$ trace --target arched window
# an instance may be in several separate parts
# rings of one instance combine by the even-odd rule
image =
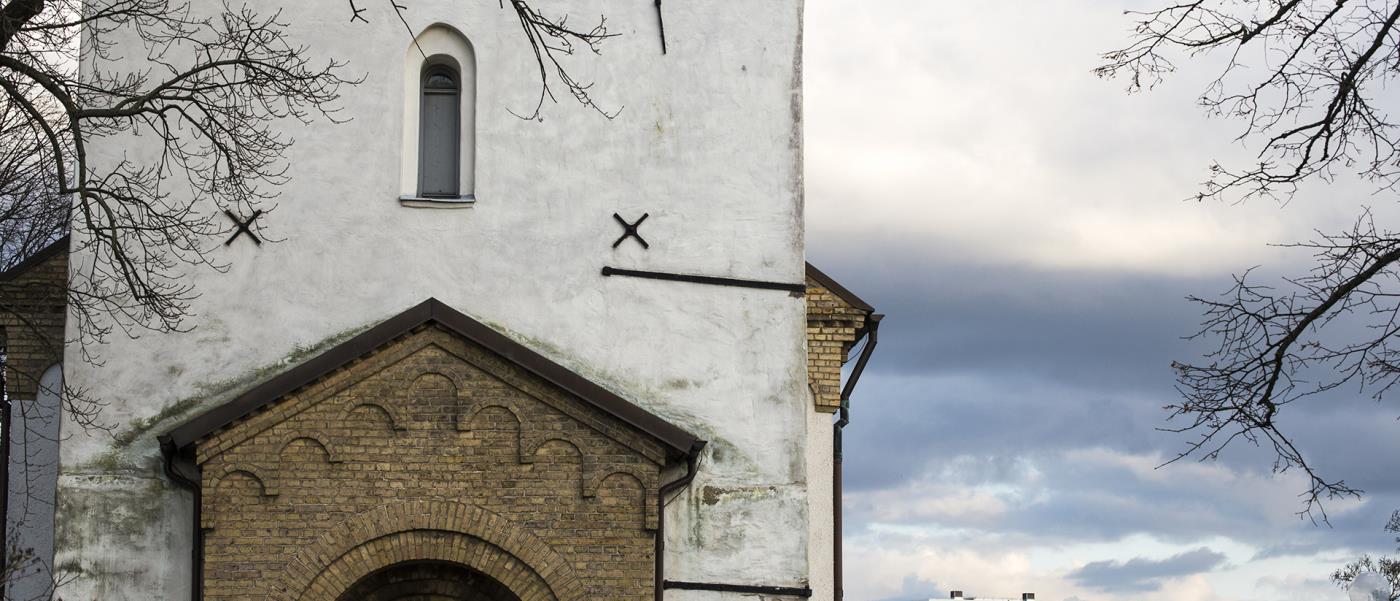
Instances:
[[[419,195],[425,198],[448,198],[460,196],[461,134],[461,80],[459,71],[450,64],[425,64],[421,80],[419,167]]]
[[[469,40],[455,28],[440,24],[427,27],[405,48],[403,78],[403,119],[399,203],[405,206],[439,208],[464,208],[472,206],[476,198],[476,125],[477,65],[474,50]]]

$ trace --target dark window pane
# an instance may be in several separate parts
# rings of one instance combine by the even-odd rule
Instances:
[[[460,107],[454,74],[439,67],[426,74],[421,106],[420,155],[420,194],[424,196],[455,196],[459,194],[459,176],[458,171],[460,134],[459,117]],[[435,82],[446,82],[446,89],[434,86]]]
[[[423,129],[420,134],[422,141],[419,152],[420,176],[420,194],[426,196],[455,196],[458,191],[458,175],[455,170],[458,165],[458,144],[462,137],[458,127],[458,94],[423,94]]]

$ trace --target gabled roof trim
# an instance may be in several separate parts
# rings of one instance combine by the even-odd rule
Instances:
[[[620,420],[652,436],[672,449],[677,456],[687,455],[701,441],[696,437],[528,348],[504,335],[435,299],[430,298],[302,364],[278,375],[230,401],[212,409],[161,435],[160,439],[182,449],[215,432],[244,419],[263,407],[323,377],[374,350],[426,324],[435,323],[546,380]]]
[[[65,235],[6,270],[0,273],[0,281],[10,281],[49,259],[61,253],[68,251],[70,246],[70,235]]]
[[[808,262],[806,266],[806,276],[816,281],[835,295],[859,310],[872,314],[875,310],[871,305]]]

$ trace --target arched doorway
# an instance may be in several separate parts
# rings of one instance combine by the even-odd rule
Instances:
[[[445,562],[407,562],[393,565],[363,577],[338,597],[336,601],[522,601],[501,583],[482,573],[467,567]]]
[[[511,591],[507,601],[589,601],[613,596],[585,595],[585,586],[568,562],[547,543],[502,516],[474,506],[448,501],[418,501],[390,504],[362,514],[323,532],[319,543],[303,548],[289,562],[281,580],[270,584],[267,601],[350,601],[347,592],[375,574],[408,565],[443,564],[487,576]],[[230,596],[217,599],[249,599],[253,596]],[[421,601],[410,597],[406,601]]]

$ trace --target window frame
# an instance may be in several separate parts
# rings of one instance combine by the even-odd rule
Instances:
[[[399,163],[397,198],[401,206],[414,208],[457,209],[474,207],[478,194],[477,165],[482,151],[477,147],[479,118],[478,108],[480,88],[478,79],[480,75],[475,48],[463,32],[455,27],[441,23],[436,23],[425,28],[404,49],[404,67],[401,73],[403,110],[400,131],[402,142]],[[422,196],[422,178],[423,112],[425,73],[436,65],[446,65],[455,71],[458,90],[458,114],[454,169],[457,174],[457,196]],[[442,177],[448,167],[439,163],[431,172],[435,175],[439,190],[449,190]],[[435,146],[446,150],[442,136],[438,136]],[[429,94],[429,102],[442,102]]]
[[[463,76],[459,67],[446,60],[435,60],[424,63],[419,79],[418,152],[417,196],[426,199],[446,199],[461,198],[462,116]],[[453,96],[451,115],[451,168],[451,190],[447,192],[425,192],[428,171],[428,136],[430,115],[427,109],[429,96],[447,96]],[[451,88],[433,87],[428,86],[431,77],[446,74],[454,84]]]

